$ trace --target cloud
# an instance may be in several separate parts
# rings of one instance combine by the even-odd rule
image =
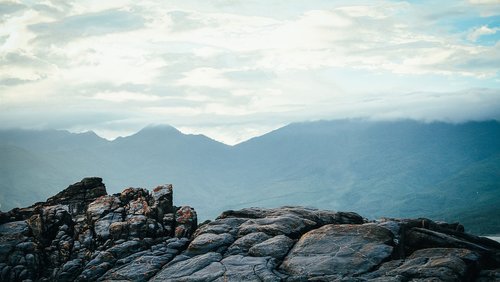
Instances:
[[[349,1],[247,1],[107,1],[90,0],[86,1],[46,1],[35,3],[2,2],[0,8],[7,13],[0,18],[0,125],[5,126],[68,128],[75,131],[96,130],[109,136],[135,131],[150,123],[168,123],[191,132],[206,133],[230,143],[238,142],[254,135],[294,121],[351,117],[440,119],[456,121],[466,119],[497,118],[500,52],[495,21],[496,6],[485,3],[448,1],[441,2]]]
[[[46,22],[31,25],[27,28],[37,34],[36,40],[44,42],[44,44],[59,43],[64,43],[73,38],[77,38],[91,36],[97,36],[112,33],[136,29],[144,26],[144,19],[140,16],[127,11],[119,10],[108,10],[98,12],[66,17],[58,21]]]
[[[95,94],[90,97],[91,99],[107,101],[112,102],[124,102],[128,101],[141,102],[146,102],[157,101],[163,98],[162,97],[138,93],[121,91],[119,92],[100,92]]]
[[[22,10],[26,8],[26,6],[22,4],[16,2],[10,1],[5,1],[0,3],[0,15],[2,15],[1,18],[3,18],[9,15],[17,12]]]
[[[487,5],[491,5],[500,4],[500,0],[469,0],[468,2],[472,4]]]
[[[491,28],[485,25],[472,30],[468,35],[467,38],[472,41],[476,41],[482,36],[487,35],[491,35],[497,33],[499,30],[500,32],[500,28],[496,27],[495,28]]]
[[[223,76],[224,71],[218,69],[210,68],[197,68],[183,74],[183,78],[182,78],[177,81],[177,85],[183,86],[194,87],[199,87],[222,88],[226,88],[231,86],[231,81]]]

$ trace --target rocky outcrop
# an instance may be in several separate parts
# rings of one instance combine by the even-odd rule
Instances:
[[[197,225],[196,211],[190,207],[174,207],[171,185],[160,186],[150,191],[139,188],[127,188],[120,194],[108,195],[100,178],[88,178],[69,187],[46,202],[0,214],[0,281],[253,281],[497,281],[500,277],[500,243],[466,233],[459,223],[450,224],[424,219],[398,219],[386,218],[370,222],[353,212],[337,212],[300,207],[284,207],[272,209],[252,208],[224,212],[216,220]]]
[[[197,223],[196,211],[189,207],[174,207],[172,199],[172,185],[157,186],[152,192],[141,188],[127,188],[121,194],[108,195],[101,178],[86,178],[72,185],[46,201],[27,208],[16,209],[0,215],[0,281],[44,280],[51,281],[92,281],[100,278],[119,279],[126,277],[136,281],[142,281],[154,275],[165,264],[186,248],[191,234],[195,231]]]

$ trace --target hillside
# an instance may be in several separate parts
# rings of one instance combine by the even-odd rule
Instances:
[[[388,122],[378,122],[358,120],[337,120],[293,124],[234,146],[228,146],[201,135],[186,135],[169,126],[150,127],[130,136],[107,141],[92,133],[74,134],[63,131],[23,131],[13,130],[0,132],[0,174],[3,180],[0,184],[0,202],[2,211],[43,200],[56,192],[55,188],[89,175],[99,175],[106,179],[110,192],[118,192],[127,186],[148,187],[165,182],[176,183],[178,202],[191,204],[201,213],[202,219],[214,217],[224,210],[251,206],[274,207],[284,205],[298,205],[337,210],[355,210],[371,218],[386,216],[411,217],[426,216],[449,221],[464,220],[469,231],[478,234],[498,234],[500,230],[500,222],[500,123],[495,121],[471,122],[461,124],[435,123],[423,123],[409,120]]]

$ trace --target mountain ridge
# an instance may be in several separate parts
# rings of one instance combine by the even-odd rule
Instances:
[[[500,176],[492,172],[499,166],[500,141],[500,125],[497,121],[471,122],[461,124],[425,123],[410,120],[386,122],[376,122],[361,120],[341,120],[292,124],[234,146],[226,145],[201,135],[184,134],[171,127],[150,127],[144,132],[113,141],[92,142],[88,145],[78,141],[66,146],[60,142],[38,142],[32,138],[26,138],[15,144],[25,153],[10,147],[13,143],[5,144],[4,132],[0,131],[0,142],[4,151],[0,156],[5,161],[8,155],[10,162],[4,162],[0,169],[4,181],[0,185],[2,210],[41,200],[54,192],[51,187],[58,187],[87,175],[100,175],[107,179],[109,190],[117,192],[127,186],[146,187],[167,179],[178,184],[178,201],[192,204],[210,219],[223,210],[240,208],[249,203],[267,207],[291,204],[341,210],[351,207],[369,216],[378,217],[388,214],[395,216],[435,216],[444,220],[452,220],[459,214],[466,215],[484,207],[489,213],[477,215],[483,220],[474,223],[474,217],[465,220],[477,234],[500,233],[500,229],[484,224],[486,217],[500,223],[499,210],[493,207],[498,203]],[[460,195],[475,195],[476,190],[485,192],[479,197],[471,197],[472,202],[456,201],[445,211],[438,210],[440,203]],[[392,198],[392,205],[385,200],[389,194]],[[419,205],[408,205],[409,201],[419,202]],[[401,208],[405,206],[416,206],[411,210]],[[11,150],[9,155],[4,150]]]

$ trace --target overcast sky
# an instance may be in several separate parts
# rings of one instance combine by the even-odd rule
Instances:
[[[409,118],[458,122],[467,120],[500,119],[500,0],[385,1],[277,0],[147,1],[83,0],[21,1],[0,1],[0,127],[45,128],[67,129],[76,132],[91,130],[106,138],[130,134],[149,124],[170,124],[187,133],[202,133],[223,142],[233,144],[295,121],[358,117],[380,119]]]

